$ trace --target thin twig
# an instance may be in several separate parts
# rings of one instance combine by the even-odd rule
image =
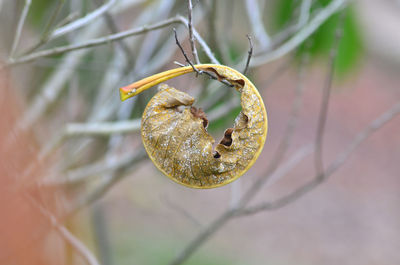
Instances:
[[[25,0],[25,2],[21,16],[18,22],[18,23],[15,36],[13,42],[9,58],[13,58],[16,50],[18,46],[20,39],[23,27],[24,24],[31,4],[32,0]]]
[[[243,75],[245,75],[249,67],[249,64],[252,56],[253,50],[253,45],[252,40],[249,34],[245,35],[247,36],[249,43],[250,49],[249,47],[248,55],[245,68],[243,72]]]
[[[272,61],[282,57],[293,50],[306,40],[309,36],[313,33],[329,18],[335,13],[339,11],[346,6],[349,0],[333,0],[313,18],[311,19],[309,23],[302,28],[299,32],[283,44],[273,51],[264,53],[260,55],[254,57],[250,66],[255,67]]]
[[[212,79],[217,80],[226,85],[230,87],[231,87],[235,86],[228,81],[224,79],[220,79],[212,73],[208,72],[209,71],[198,70],[193,64],[188,57],[182,46],[179,41],[177,35],[176,30],[174,27],[173,29],[175,36],[176,43],[185,58],[186,62],[191,66],[194,72],[196,72],[196,75],[200,75],[205,74]]]
[[[180,18],[176,17],[173,17],[160,22],[155,23],[148,26],[144,26],[137,28],[132,29],[103,37],[95,39],[79,44],[75,44],[63,46],[33,53],[16,59],[10,59],[7,65],[15,65],[30,62],[39,58],[44,57],[51,56],[71,51],[88,48],[105,44],[132,36],[142,34],[152,30],[156,30],[170,25],[176,23],[182,23]]]
[[[192,16],[192,8],[193,10],[192,1],[190,0],[188,0],[188,21],[189,37],[192,54],[196,65],[197,64],[201,63],[198,57],[197,51],[195,43],[195,38],[193,33]]]
[[[180,43],[178,39],[176,30],[177,29],[173,28],[175,39],[177,45],[181,51],[183,55],[184,56],[186,61],[192,68],[195,73],[198,74],[198,75],[203,73],[203,71],[196,68],[188,57],[186,53]]]
[[[317,174],[322,175],[324,171],[323,158],[323,139],[328,112],[332,85],[334,73],[336,59],[339,45],[342,34],[342,29],[344,18],[344,11],[340,17],[338,25],[336,31],[335,41],[332,48],[330,55],[329,64],[329,68],[324,87],[322,97],[318,121],[316,137],[315,152],[315,167]]]
[[[198,32],[193,27],[193,33],[197,41],[200,45],[205,53],[213,64],[220,64],[220,63],[215,57],[211,49],[210,48]],[[183,17],[178,15],[177,18],[186,26],[188,25],[188,21]]]

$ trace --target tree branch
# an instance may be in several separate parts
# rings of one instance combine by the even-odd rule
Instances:
[[[95,256],[86,246],[65,227],[59,223],[56,217],[41,205],[32,197],[28,197],[34,206],[37,207],[41,214],[47,218],[51,224],[57,231],[62,238],[71,245],[76,252],[90,265],[100,265]]]
[[[15,59],[10,59],[8,63],[10,66],[19,64],[24,63],[30,62],[39,58],[44,57],[51,56],[71,51],[82,49],[90,48],[96,46],[103,45],[115,41],[123,39],[128,37],[145,33],[149,31],[155,30],[171,25],[175,23],[181,23],[181,19],[177,17],[173,17],[160,22],[155,23],[148,26],[144,26],[137,28],[132,29],[92,40],[78,44],[67,45],[42,51],[37,52]]]
[[[49,40],[51,40],[62,36],[66,34],[82,27],[88,24],[94,20],[95,19],[107,12],[116,2],[116,0],[109,0],[108,2],[93,11],[89,13],[85,16],[74,21],[66,25],[54,30],[50,35],[48,39]]]
[[[332,0],[329,4],[310,20],[311,21],[300,30],[300,31],[287,41],[276,49],[270,52],[268,52],[255,56],[254,57],[250,65],[250,66],[255,67],[272,61],[282,57],[293,50],[297,47],[313,33],[330,17],[335,13],[342,9],[348,4],[349,0]]]
[[[11,50],[9,57],[10,59],[13,58],[14,55],[20,40],[21,35],[23,27],[24,24],[31,5],[32,0],[25,0],[25,2],[20,19],[19,19],[17,27],[15,36],[13,42]]]

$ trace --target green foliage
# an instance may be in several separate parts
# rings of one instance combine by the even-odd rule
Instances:
[[[338,50],[336,61],[336,67],[335,71],[338,77],[343,77],[356,67],[362,56],[363,50],[363,46],[360,28],[357,23],[357,17],[353,7],[351,5],[344,10],[343,33]],[[300,55],[304,52],[310,52],[312,58],[315,59],[321,57],[325,59],[329,57],[329,54],[335,41],[336,29],[341,18],[341,14],[336,14],[331,17],[305,42],[309,44],[307,51],[304,44],[298,49],[298,55]],[[296,9],[298,9],[302,1],[290,0],[280,0],[276,6],[275,26],[277,30],[281,30],[297,21],[297,15],[294,15]],[[316,0],[311,8],[312,14],[330,3],[331,0]]]

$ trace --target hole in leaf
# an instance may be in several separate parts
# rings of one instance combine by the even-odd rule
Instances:
[[[220,141],[220,144],[227,146],[230,146],[232,143],[232,137],[231,137],[233,130],[233,128],[228,128],[225,132],[224,134],[224,138]]]

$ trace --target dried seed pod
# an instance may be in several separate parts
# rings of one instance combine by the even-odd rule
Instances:
[[[197,69],[215,74],[220,79],[224,79],[234,85],[241,95],[241,104],[242,110],[235,120],[233,127],[226,130],[222,139],[213,151],[214,139],[208,133],[206,129],[208,121],[204,112],[192,106],[195,99],[183,92],[162,84],[159,91],[149,102],[143,114],[141,131],[143,143],[149,156],[160,171],[179,184],[194,188],[212,188],[222,186],[233,181],[245,173],[253,164],[262,150],[267,134],[267,115],[262,99],[254,85],[243,75],[234,69],[221,65],[205,64],[195,65]],[[194,71],[190,66],[167,71],[147,78],[120,89],[121,95],[121,101],[134,96],[151,87],[168,79]]]

